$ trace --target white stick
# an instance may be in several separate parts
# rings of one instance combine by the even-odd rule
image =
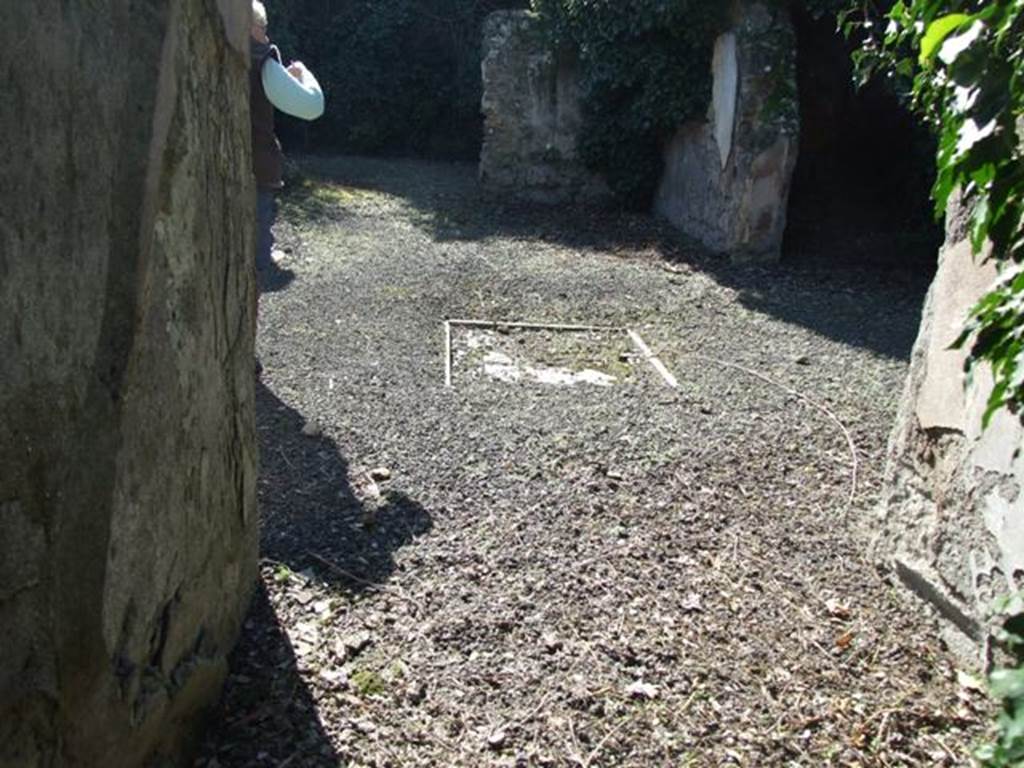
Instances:
[[[463,319],[449,319],[448,323],[453,326],[460,326],[494,328],[516,328],[538,330],[570,331],[581,332],[621,332],[627,329],[616,326],[576,325],[494,321]]]
[[[659,359],[653,353],[638,333],[632,330],[626,330],[636,347],[663,379],[668,386],[674,389],[678,389],[678,381],[674,376]]]
[[[446,320],[444,324],[445,338],[445,387],[452,388],[452,344],[451,323]]]

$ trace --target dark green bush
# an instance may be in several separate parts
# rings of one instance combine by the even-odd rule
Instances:
[[[637,0],[627,3],[616,0],[533,0],[532,7],[544,22],[553,46],[573,48],[580,54],[585,124],[581,153],[586,164],[606,178],[622,203],[639,209],[648,205],[660,174],[661,146],[684,122],[705,115],[711,90],[710,61],[714,40],[728,25],[728,3],[705,0]]]
[[[484,17],[494,10],[524,5],[523,0],[285,0],[267,0],[271,37],[280,45],[286,59],[301,59],[313,69],[325,90],[328,106],[324,118],[298,131],[311,148],[354,153],[411,155],[456,159],[477,159],[482,136],[480,64],[480,31]],[[286,139],[297,131],[284,120],[281,130]]]

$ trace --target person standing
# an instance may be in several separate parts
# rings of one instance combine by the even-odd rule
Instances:
[[[273,265],[272,256],[273,242],[272,228],[276,215],[276,194],[283,186],[283,152],[275,131],[275,109],[294,117],[309,121],[319,118],[324,113],[324,98],[321,87],[311,72],[299,61],[292,62],[286,67],[283,63],[280,51],[268,38],[268,18],[264,3],[254,0],[252,6],[250,95],[253,153],[253,169],[257,184],[257,237],[256,266],[261,278]]]

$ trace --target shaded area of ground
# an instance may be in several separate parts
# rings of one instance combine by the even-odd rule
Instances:
[[[391,554],[431,528],[431,517],[423,508],[401,494],[382,494],[367,471],[351,468],[334,441],[324,436],[321,426],[285,404],[259,379],[255,385],[261,465],[258,493],[261,516],[261,581],[238,647],[233,654],[228,688],[213,728],[215,736],[205,745],[206,765],[241,766],[269,765],[336,766],[340,759],[329,739],[307,680],[321,669],[309,659],[322,638],[317,625],[344,611],[387,580],[396,566]],[[329,675],[317,679],[319,684],[333,687],[340,683]],[[269,598],[287,594],[288,601]]]
[[[963,686],[919,605],[906,599],[864,559],[887,437],[918,320],[923,285],[913,276],[796,267],[737,269],[688,245],[652,219],[589,211],[562,212],[483,201],[468,168],[415,163],[310,159],[305,167],[322,179],[293,188],[279,232],[295,282],[263,298],[259,344],[264,371],[259,400],[263,461],[264,581],[273,615],[253,614],[246,642],[275,621],[286,629],[294,663],[236,661],[222,726],[212,733],[201,765],[357,765],[361,766],[962,765],[978,727],[979,697]],[[453,390],[444,387],[442,320],[447,316],[585,323],[636,328],[680,381],[670,390],[641,357],[599,342],[517,331],[493,342],[508,357],[536,366],[581,361],[617,378],[615,386],[558,387],[493,379],[468,335],[457,334]],[[248,685],[286,689],[290,679],[315,706],[286,727],[253,730],[265,756],[247,761],[223,746],[237,741],[255,706],[237,698]],[[855,459],[833,417],[845,424],[856,447]]]
[[[339,758],[325,730],[315,698],[303,676],[307,671],[301,664],[289,634],[296,628],[284,626],[262,583],[257,590],[239,643],[231,657],[231,673],[213,725],[214,733],[204,746],[204,757],[197,762],[204,766],[311,765],[338,766]]]
[[[399,174],[388,161],[311,158],[303,164],[307,176],[294,179],[291,211],[309,223],[343,223],[353,212],[346,202],[375,195],[401,200],[410,219],[437,243],[484,243],[495,238],[561,247],[571,252],[604,253],[626,258],[657,258],[681,264],[734,291],[734,299],[743,306],[848,345],[862,347],[893,358],[906,358],[917,333],[918,313],[934,269],[915,260],[902,267],[893,261],[890,235],[872,236],[870,215],[863,223],[852,219],[848,238],[831,244],[832,253],[821,252],[829,246],[813,233],[802,239],[818,248],[801,247],[788,255],[784,264],[735,268],[726,260],[681,237],[676,229],[649,216],[613,210],[560,208],[494,199],[475,189],[476,166],[407,161]],[[323,187],[316,179],[341,181],[344,187]],[[875,248],[878,254],[852,252]]]
[[[351,467],[333,440],[323,434],[324,426],[316,416],[306,417],[284,403],[262,381],[257,383],[258,424],[261,452],[260,505],[262,521],[261,547],[264,563],[279,566],[279,574],[304,572],[311,568],[325,570],[324,580],[354,598],[367,588],[387,580],[396,566],[392,554],[431,529],[431,514],[401,492],[383,493],[371,474],[373,467]]]

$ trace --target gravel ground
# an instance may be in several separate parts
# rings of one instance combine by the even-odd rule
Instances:
[[[286,255],[262,299],[258,345],[264,371],[257,385],[261,450],[262,584],[233,664],[223,705],[199,766],[965,766],[988,706],[938,642],[931,618],[865,559],[885,448],[926,286],[922,276],[810,263],[740,269],[698,250],[650,217],[503,204],[481,196],[471,168],[410,162],[307,158],[284,203],[278,237]],[[621,333],[454,330],[452,389],[444,386],[444,319],[456,317],[628,327],[637,330],[680,382],[669,388]],[[615,381],[561,386],[538,382],[535,372],[597,370]]]

